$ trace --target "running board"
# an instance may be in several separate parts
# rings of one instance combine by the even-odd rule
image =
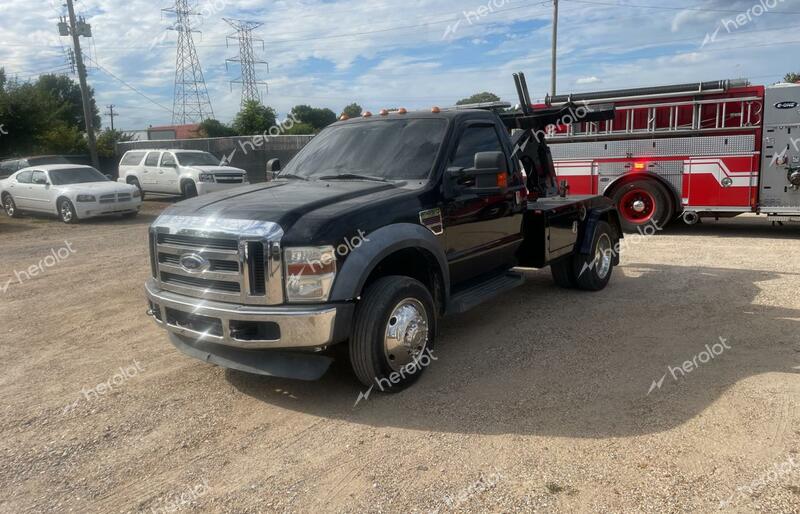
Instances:
[[[447,315],[464,313],[479,305],[521,285],[525,282],[525,278],[522,274],[514,272],[507,272],[502,274],[493,276],[468,287],[452,295],[447,311]]]

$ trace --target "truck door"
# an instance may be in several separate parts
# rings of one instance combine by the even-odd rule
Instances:
[[[162,155],[160,164],[158,177],[160,190],[163,192],[180,193],[179,174],[178,164],[174,154],[165,151]]]
[[[510,148],[503,144],[498,126],[487,120],[466,122],[461,129],[454,149],[447,164],[448,170],[473,168],[475,154],[481,152],[502,152],[506,157],[507,186],[504,191],[499,188],[495,191],[484,192],[467,188],[454,195],[448,195],[444,208],[443,217],[448,259],[450,263],[452,283],[457,283],[487,272],[505,267],[512,262],[522,240],[521,229],[524,204],[524,186],[521,175],[508,157]]]
[[[148,153],[146,158],[141,168],[141,182],[142,188],[146,191],[153,191],[157,192],[161,191],[158,179],[159,168],[158,167],[161,152],[154,151]]]

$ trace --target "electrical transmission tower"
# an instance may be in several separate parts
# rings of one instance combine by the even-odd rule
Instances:
[[[174,14],[177,18],[175,23],[170,29],[176,31],[178,36],[177,43],[176,64],[172,124],[199,123],[206,119],[214,117],[213,111],[194,43],[192,33],[197,31],[192,28],[191,16],[199,15],[189,7],[189,0],[175,0],[173,7],[161,10]]]
[[[264,48],[263,40],[253,38],[253,30],[260,27],[262,23],[223,18],[224,20],[236,30],[236,34],[230,35],[226,38],[226,43],[232,39],[237,39],[239,48],[239,57],[226,59],[226,70],[228,62],[239,62],[241,70],[241,76],[230,83],[242,83],[242,90],[241,105],[243,106],[248,101],[253,100],[261,102],[261,97],[258,86],[262,84],[268,92],[267,82],[258,81],[256,73],[256,64],[267,64],[267,73],[269,70],[267,61],[256,60],[253,47],[253,41],[261,42],[262,52]]]

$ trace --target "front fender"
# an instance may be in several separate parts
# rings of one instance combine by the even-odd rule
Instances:
[[[330,298],[330,302],[348,301],[358,297],[361,293],[368,277],[379,263],[390,255],[398,251],[409,248],[414,248],[426,250],[436,258],[444,284],[445,303],[449,300],[450,290],[449,269],[444,251],[440,242],[429,230],[419,225],[408,223],[400,223],[383,227],[368,234],[360,247],[349,254],[337,275]]]

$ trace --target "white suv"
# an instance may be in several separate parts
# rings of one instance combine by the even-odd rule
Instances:
[[[245,170],[223,165],[218,159],[208,152],[192,150],[169,149],[171,150],[132,150],[125,153],[120,161],[118,181],[136,186],[144,193],[180,194],[188,198],[249,183],[248,176]]]

